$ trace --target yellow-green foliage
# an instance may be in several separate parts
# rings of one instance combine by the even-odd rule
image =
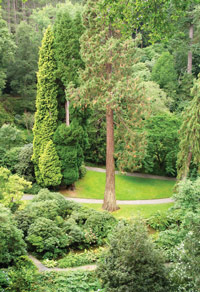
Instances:
[[[60,184],[61,182],[62,177],[61,172],[61,164],[57,155],[56,150],[52,141],[50,140],[46,145],[46,146],[43,153],[40,157],[39,162],[39,168],[41,172],[43,181],[45,186],[55,186]]]
[[[52,138],[55,130],[57,126],[57,118],[58,114],[57,105],[57,86],[55,81],[56,79],[55,73],[56,69],[56,65],[54,57],[54,39],[53,34],[50,27],[48,27],[45,33],[40,50],[39,59],[39,70],[37,76],[38,83],[37,86],[36,109],[35,120],[35,124],[33,130],[34,135],[33,148],[33,155],[32,159],[34,164],[36,179],[38,184],[45,185],[47,186],[47,182],[43,180],[44,176],[46,179],[46,172],[43,174],[44,168],[40,169],[40,165],[43,165],[39,161],[42,154],[45,149],[47,144]],[[57,184],[54,177],[52,182],[48,181],[51,185],[55,185],[60,183],[60,173],[57,178]],[[48,156],[49,162],[52,166],[55,161],[55,157]],[[59,167],[58,165],[54,167]],[[57,170],[58,174],[60,172]]]
[[[10,171],[11,170],[5,169],[7,168],[0,167],[0,201],[3,205],[8,206],[12,206],[12,205],[14,201],[17,205],[19,203],[24,193],[24,190],[31,187],[31,183],[26,181],[25,179],[20,177],[16,174],[12,175]]]

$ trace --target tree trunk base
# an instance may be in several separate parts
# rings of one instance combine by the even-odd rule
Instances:
[[[113,192],[109,191],[105,191],[104,197],[104,201],[102,207],[102,209],[107,210],[105,211],[113,212],[120,209],[119,205],[118,207],[116,203],[115,194]]]

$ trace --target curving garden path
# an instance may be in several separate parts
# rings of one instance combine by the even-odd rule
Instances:
[[[177,179],[170,177],[164,176],[152,175],[140,173],[133,173],[125,172],[124,174],[127,176],[135,177],[146,178],[156,179],[163,180],[169,180],[167,181],[171,180],[174,181]],[[106,171],[107,170],[102,168],[96,167],[92,167],[86,166],[86,169],[89,170],[99,172],[105,173]],[[117,171],[115,171],[115,174],[121,174],[121,172]]]
[[[165,198],[163,199],[143,200],[117,200],[117,204],[122,205],[143,205],[160,204],[169,203],[174,202],[173,199],[169,198]],[[74,201],[78,203],[98,204],[102,204],[103,202],[103,200],[99,199],[91,199],[77,198],[73,198],[63,197],[67,200],[71,200]],[[34,197],[34,195],[31,195],[27,194],[22,197],[22,200],[32,200]]]
[[[62,271],[63,272],[70,271],[83,270],[92,271],[96,269],[98,267],[95,265],[88,265],[76,267],[68,268],[48,268],[42,264],[39,260],[30,254],[28,255],[29,257],[37,268],[39,272],[50,271],[54,271],[58,272]]]
[[[170,198],[164,198],[162,199],[140,200],[117,200],[117,204],[122,205],[142,205],[161,204],[170,203],[174,202],[174,200]],[[171,177],[153,175],[137,173],[124,173],[128,176],[146,178],[156,179],[165,180],[177,180],[174,178],[169,178]],[[87,199],[81,198],[63,197],[67,200],[71,200],[74,201],[78,203],[99,204],[102,204],[104,200],[100,199]],[[106,171],[105,169],[96,167],[91,167],[87,166],[86,169],[92,171],[105,173]],[[27,194],[22,197],[23,200],[32,200],[34,197],[34,195],[31,195]],[[115,171],[116,175],[117,174],[121,173],[119,171]]]

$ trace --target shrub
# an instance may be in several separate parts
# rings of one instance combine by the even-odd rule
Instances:
[[[8,124],[4,124],[0,129],[0,144],[4,149],[8,150],[13,147],[19,146],[23,144],[23,139],[22,132],[15,127]]]
[[[37,195],[41,189],[41,188],[37,183],[33,183],[30,189],[26,189],[25,192],[26,193],[34,195]]]
[[[58,255],[63,253],[69,245],[69,239],[67,235],[62,231],[62,229],[57,226],[55,222],[49,219],[43,218],[38,218],[30,227],[29,226],[28,235],[26,239],[28,241],[32,248],[33,248],[39,253],[44,253],[44,257],[53,257],[54,255],[58,256]]]
[[[185,180],[181,181],[178,185],[178,190],[176,194],[175,193],[173,197],[175,200],[175,208],[179,208],[180,209],[185,213],[185,212],[190,210],[194,212],[199,208],[200,200],[200,177],[195,180],[197,181]]]
[[[173,225],[175,224],[179,225],[182,219],[181,213],[180,210],[171,208],[171,209],[169,212],[163,213],[159,211],[158,211],[149,218],[147,220],[147,224],[154,229],[159,231],[163,231],[170,227],[173,223]]]
[[[9,276],[11,279],[11,281],[6,291],[16,292],[20,291],[33,291],[32,288],[32,284],[34,283],[36,275],[37,275],[37,269],[32,262],[27,256],[21,256],[17,261],[15,266],[13,267],[9,271]]]
[[[86,175],[87,171],[87,170],[84,164],[82,164],[79,169],[79,178],[82,178]]]
[[[69,218],[63,225],[63,230],[69,237],[69,242],[70,246],[75,248],[82,249],[85,247],[85,235],[83,229],[78,225],[77,224],[72,218]]]
[[[34,289],[34,291],[47,292],[53,292],[57,291],[62,292],[91,292],[93,291],[104,292],[106,291],[102,289],[100,281],[96,278],[95,272],[83,271],[70,271],[66,272],[58,273],[55,272],[41,273],[37,278],[35,285],[33,285]]]
[[[22,238],[23,234],[21,230],[18,229],[15,223],[9,210],[2,205],[0,203],[0,227],[1,225],[0,232],[0,266],[7,266],[14,263],[13,262],[20,256],[26,253],[26,247],[25,243]]]
[[[125,225],[122,221],[115,229],[110,239],[109,249],[102,261],[99,264],[98,273],[103,282],[107,291],[128,292],[150,292],[148,291],[158,292],[167,291],[168,283],[166,276],[164,264],[159,252],[155,248],[153,244],[148,237],[146,229],[140,219]]]
[[[18,161],[14,168],[19,175],[24,177],[26,180],[34,182],[34,167],[32,162],[31,159],[33,152],[33,145],[31,144],[26,144],[20,149],[18,157]]]
[[[91,264],[95,262],[99,259],[101,255],[104,250],[103,248],[99,248],[101,249],[88,251],[86,250],[81,253],[77,253],[71,252],[57,262],[58,266],[58,267],[63,268],[74,267],[86,265]]]
[[[4,158],[4,166],[10,170],[11,172],[15,172],[15,166],[18,164],[19,160],[19,154],[21,150],[21,148],[19,147],[14,147],[12,148],[5,153]]]
[[[6,153],[6,150],[2,147],[0,147],[0,166],[4,166],[4,157]]]
[[[105,211],[106,212],[97,212],[93,214],[87,219],[85,225],[83,226],[87,229],[91,229],[93,233],[94,233],[98,240],[98,244],[103,244],[102,239],[106,238],[108,235],[112,230],[115,225],[116,225],[117,221],[112,215]]]
[[[5,290],[11,283],[11,279],[8,274],[8,271],[6,270],[0,270],[0,291],[3,292],[7,290]]]
[[[56,202],[59,207],[59,212],[60,216],[64,217],[68,214],[71,214],[73,209],[76,208],[80,208],[80,204],[78,204],[72,201],[67,201],[60,193],[52,192],[51,192],[47,189],[41,189],[38,194],[39,195],[36,195],[32,201],[33,202],[39,202],[52,200],[56,201]]]
[[[61,211],[58,204],[57,204],[56,200],[47,200],[45,201],[35,202],[31,202],[31,204],[28,204],[26,208],[27,211],[35,217],[43,217],[49,219],[54,220],[56,216],[62,215]]]
[[[24,190],[31,187],[31,183],[18,176],[17,174],[12,175],[10,171],[11,170],[5,169],[7,168],[0,167],[0,194],[3,194],[2,199],[0,196],[1,203],[2,203],[6,206],[12,207],[17,204],[21,204],[21,199],[24,193]]]
[[[79,144],[83,135],[83,128],[78,125],[74,123],[70,123],[72,124],[68,127],[67,128],[65,124],[61,124],[57,129],[54,135],[54,144],[55,142],[57,152],[61,161],[62,166],[61,166],[63,178],[62,183],[66,185],[70,185],[74,183],[79,177],[79,169],[82,164],[83,160],[83,153],[82,149]]]
[[[200,232],[200,212],[199,213],[189,218],[189,223],[190,229],[185,238],[183,242],[177,247],[177,251],[178,257],[177,262],[172,267],[170,275],[170,279],[172,283],[173,291],[187,291],[191,292],[195,291],[199,291],[200,283],[200,248],[199,244]]]
[[[25,207],[25,209],[21,210],[19,210],[14,214],[16,219],[18,228],[22,230],[24,234],[25,239],[28,233],[28,230],[31,224],[37,219],[36,214],[30,213],[30,211],[29,209]]]

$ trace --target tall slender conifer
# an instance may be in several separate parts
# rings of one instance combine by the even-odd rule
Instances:
[[[177,166],[178,174],[178,179],[182,179],[187,178],[189,171],[191,161],[197,165],[199,173],[200,173],[200,73],[198,79],[195,83],[191,93],[194,96],[188,107],[183,113],[183,121],[182,125],[180,129],[180,150],[178,156]]]
[[[47,145],[52,139],[57,126],[57,117],[58,113],[57,106],[57,89],[55,73],[56,71],[56,64],[54,56],[54,39],[52,31],[50,25],[46,31],[43,38],[42,45],[40,49],[39,58],[39,69],[37,75],[37,88],[36,107],[35,122],[33,130],[34,135],[33,148],[33,155],[32,159],[34,164],[36,179],[38,184],[48,186],[54,185],[59,185],[61,181],[61,175],[58,175],[57,178],[52,178],[52,183],[49,179],[48,184],[42,179],[46,176],[43,172],[44,167],[40,167],[41,163],[39,163],[41,157],[46,150]],[[59,173],[58,169],[59,165],[57,162],[58,158],[56,152],[52,151],[51,156],[48,148],[48,159],[53,161],[49,164],[53,169],[55,160],[56,162],[56,173]]]

